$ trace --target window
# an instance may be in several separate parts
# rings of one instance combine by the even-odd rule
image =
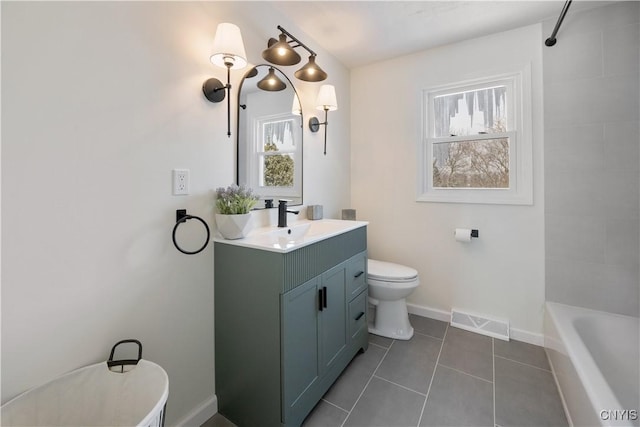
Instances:
[[[532,185],[529,77],[530,72],[526,71],[424,90],[424,134],[420,152],[420,176],[418,201],[508,204],[532,204]]]

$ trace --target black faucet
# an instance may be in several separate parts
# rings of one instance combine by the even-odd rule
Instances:
[[[278,209],[278,227],[287,227],[287,213],[299,214],[299,211],[295,211],[287,210],[287,200],[279,200]]]

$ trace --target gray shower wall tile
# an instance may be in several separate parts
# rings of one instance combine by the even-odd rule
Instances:
[[[545,171],[550,172],[556,170],[562,171],[571,170],[583,170],[604,169],[603,158],[605,156],[604,129],[604,125],[600,124],[589,124],[582,126],[577,126],[548,129],[545,132]]]
[[[596,31],[605,31],[640,22],[639,2],[634,1],[623,1],[619,2],[612,2],[608,5],[579,12],[579,14],[571,12],[566,20],[562,24],[562,34],[558,36],[558,40],[562,40],[562,36],[566,33],[570,32],[577,33],[588,33]],[[557,21],[557,17],[553,17],[543,22],[543,34],[551,34]]]
[[[637,269],[624,269],[614,265],[576,261],[559,260],[546,258],[546,300],[616,313],[634,316],[639,316],[640,292]]]
[[[546,263],[545,279],[546,283],[546,299],[550,301],[554,301],[567,304],[588,307],[593,307],[589,302],[606,296],[607,290],[602,288],[606,276],[603,264],[592,263],[579,261],[572,261],[547,258]]]
[[[545,211],[546,215],[579,216],[587,215],[603,218],[609,210],[604,201],[606,188],[604,170],[595,170],[588,173],[566,169],[545,170]]]
[[[638,172],[640,169],[640,163],[638,160],[640,156],[640,121],[635,120],[626,122],[605,123],[604,128],[604,167],[607,169],[628,170]]]
[[[639,191],[640,185],[640,177],[637,172],[632,170],[608,169],[603,174],[604,183],[606,190],[604,197],[604,202],[607,209],[607,216],[615,218],[631,218],[636,219],[640,218],[640,195]]]
[[[587,32],[568,31],[564,32],[557,38],[562,40],[551,49],[545,53],[550,60],[544,64],[545,77],[545,82],[550,83],[556,83],[576,79],[603,77],[603,65],[602,32],[597,29]],[[545,38],[549,36],[545,32]]]
[[[608,28],[603,33],[604,61],[604,76],[613,76],[626,75],[637,76],[640,68],[640,51],[638,48],[640,41],[640,25],[636,24],[632,24],[615,28]]]
[[[568,216],[547,214],[545,228],[546,250],[546,256],[550,258],[605,263],[605,238],[606,224],[603,219],[591,216]]]
[[[640,278],[639,273],[637,268],[623,268],[613,265],[606,265],[604,268],[604,281],[602,286],[607,292],[603,292],[607,295],[594,308],[600,310],[637,317],[640,317]]]
[[[611,219],[606,222],[605,263],[609,265],[614,265],[637,271],[640,261],[639,257],[640,251],[640,223],[635,219]]]
[[[632,94],[638,94],[638,79],[634,76],[615,76],[589,79],[573,80],[557,83],[545,83],[544,106],[545,110],[544,119],[546,129],[595,123],[602,123],[616,121],[630,121],[638,118],[640,100]]]

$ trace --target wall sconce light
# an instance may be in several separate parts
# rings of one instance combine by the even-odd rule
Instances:
[[[211,78],[205,81],[202,88],[205,97],[211,102],[217,103],[223,101],[228,90],[227,103],[227,136],[231,137],[230,124],[230,99],[231,95],[230,72],[231,69],[243,69],[247,64],[246,55],[240,30],[236,25],[229,23],[220,23],[217,28],[213,44],[212,54],[210,58],[211,63],[217,66],[222,67],[227,69],[227,83],[223,84],[219,79]]]
[[[309,48],[281,26],[276,26],[281,32],[278,40],[270,38],[268,42],[268,48],[262,52],[262,57],[269,62],[277,65],[288,66],[298,64],[301,60],[301,56],[293,49],[297,47],[302,47],[310,53],[309,62],[300,69],[294,73],[295,77],[301,80],[311,82],[318,82],[327,79],[327,74],[315,63],[316,53]],[[287,37],[291,39],[287,41]]]
[[[321,124],[316,117],[311,117],[309,121],[309,127],[312,132],[317,132],[322,124],[325,126],[324,146],[324,155],[326,155],[326,139],[328,120],[328,111],[334,111],[338,109],[334,85],[322,85],[318,94],[316,102],[316,108],[319,110],[324,110],[325,114],[325,121]]]

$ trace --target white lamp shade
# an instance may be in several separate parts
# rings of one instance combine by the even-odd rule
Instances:
[[[316,102],[316,108],[319,110],[325,110],[333,111],[338,109],[336,97],[335,88],[333,85],[322,85],[319,91]]]
[[[220,23],[217,28],[213,44],[212,53],[210,59],[213,64],[221,67],[226,68],[228,63],[232,63],[231,69],[242,69],[247,65],[246,54],[240,30],[236,25],[229,23]]]

